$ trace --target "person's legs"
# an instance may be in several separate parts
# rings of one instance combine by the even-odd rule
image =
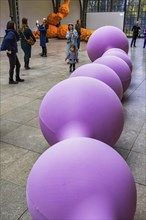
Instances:
[[[135,37],[134,40],[134,47],[136,47],[136,41],[137,37]]]
[[[133,44],[134,39],[132,38],[131,45],[132,48]]]
[[[20,66],[21,66],[18,58],[16,54],[16,81],[19,82],[24,82],[24,79],[21,79],[20,76]]]
[[[44,57],[47,57],[47,47],[45,45],[44,50]]]
[[[16,62],[16,53],[8,54],[7,52],[7,55],[9,59],[10,68],[9,71],[9,84],[16,84],[19,82],[16,82],[13,80],[14,70]]]
[[[42,54],[41,52],[40,56],[44,56],[45,52],[45,48],[46,47],[42,46]]]
[[[146,44],[146,39],[144,39],[144,43],[143,48],[145,48]]]
[[[24,67],[26,70],[30,69],[29,64],[30,52],[31,54],[30,50],[31,52],[31,45],[29,49],[29,47],[25,48],[23,48],[24,54]]]
[[[73,65],[73,71],[75,71],[75,62]]]
[[[73,64],[70,64],[70,68],[69,72],[72,72],[72,68]]]
[[[29,57],[25,58],[25,66],[24,66],[26,70],[29,70],[30,69],[29,64],[29,58],[27,58]]]
[[[77,47],[79,50],[80,46],[80,35],[77,39]]]

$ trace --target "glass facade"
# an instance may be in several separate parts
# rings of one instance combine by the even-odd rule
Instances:
[[[141,36],[143,36],[143,31],[145,27],[146,29],[146,0],[89,0],[88,3],[88,7],[87,12],[125,12],[124,25],[123,29],[126,35],[128,36],[132,36],[132,32],[131,30],[133,26],[136,21],[140,21],[141,30],[140,35]]]

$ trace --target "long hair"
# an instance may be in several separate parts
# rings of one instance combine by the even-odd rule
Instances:
[[[70,31],[70,24],[72,26],[72,30],[74,30],[74,25],[70,23],[68,25],[68,31]]]
[[[15,27],[15,22],[13,21],[8,21],[6,28],[6,29],[10,29],[15,30],[14,25]]]
[[[26,18],[22,18],[22,24],[20,30],[22,32],[24,32],[25,28],[28,27],[28,19]]]

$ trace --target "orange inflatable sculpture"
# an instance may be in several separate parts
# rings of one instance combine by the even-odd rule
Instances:
[[[62,25],[58,27],[55,26],[58,25],[64,17],[66,17],[69,13],[70,12],[69,7],[70,0],[64,0],[64,2],[59,8],[57,13],[52,13],[48,15],[47,20],[49,24],[49,27],[47,31],[47,37],[50,38],[56,38],[56,37],[61,39],[65,39],[66,33],[68,29],[68,25]],[[85,41],[89,41],[88,40],[90,36],[93,32],[94,31],[87,30],[83,28],[81,28],[81,40]],[[40,33],[37,29],[37,31],[33,31],[34,36],[38,39],[40,37]]]

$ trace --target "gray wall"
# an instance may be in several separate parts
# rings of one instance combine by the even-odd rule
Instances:
[[[0,0],[0,37],[3,37],[4,36],[7,22],[10,20],[9,13],[9,9],[8,0]]]
[[[86,25],[87,29],[91,30],[95,30],[103,26],[109,25],[114,26],[122,30],[123,30],[124,14],[123,12],[119,13],[121,12],[100,12],[96,13],[87,13],[87,18],[86,22],[87,26]]]

